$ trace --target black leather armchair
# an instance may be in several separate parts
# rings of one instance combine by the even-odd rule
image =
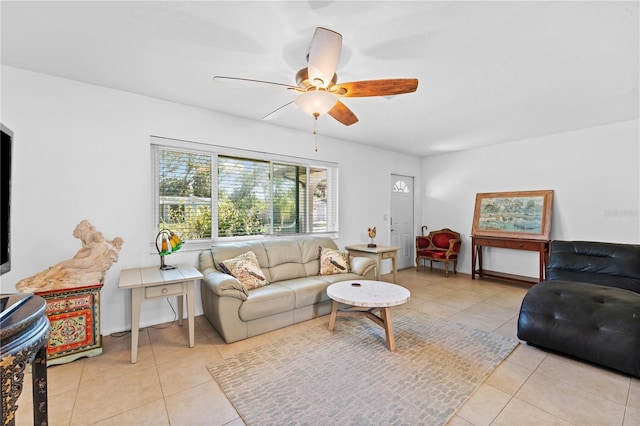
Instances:
[[[518,321],[518,338],[532,345],[549,349],[640,377],[640,245],[588,242],[552,241],[546,281],[536,284],[527,292],[522,304]]]

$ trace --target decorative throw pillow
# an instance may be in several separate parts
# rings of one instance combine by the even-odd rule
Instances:
[[[323,247],[319,247],[320,259],[320,267],[319,274],[322,275],[341,274],[350,272],[349,256],[347,251],[337,250]]]
[[[224,272],[235,277],[242,283],[246,290],[250,290],[264,286],[269,284],[260,267],[256,256],[253,251],[249,251],[236,257],[219,263],[219,265]]]

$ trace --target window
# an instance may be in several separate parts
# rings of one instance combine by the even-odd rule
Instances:
[[[322,233],[334,233],[338,231],[337,212],[337,168],[336,164],[309,161],[221,147],[209,146],[211,152],[203,151],[203,146],[197,146],[197,150],[188,143],[173,142],[169,145],[152,144],[154,183],[154,224],[161,228],[166,227],[177,233],[186,241],[271,235]]]
[[[202,239],[211,238],[211,166],[212,158],[207,155],[176,151],[164,150],[158,150],[158,204],[157,217],[159,218],[160,228],[166,227],[177,233],[184,239]]]
[[[407,184],[407,183],[402,180],[397,180],[394,184],[392,190],[395,193],[409,193],[409,188]]]

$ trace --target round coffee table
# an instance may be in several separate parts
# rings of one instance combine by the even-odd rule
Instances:
[[[328,328],[330,332],[334,330],[336,316],[365,316],[384,328],[386,336],[387,348],[391,351],[395,351],[395,342],[390,308],[407,302],[410,298],[410,291],[398,285],[380,281],[364,280],[338,282],[327,287],[327,295],[333,300],[331,314]],[[347,310],[337,310],[339,302],[351,306]],[[353,309],[362,307],[370,309],[364,310]],[[379,310],[379,316],[374,313]]]

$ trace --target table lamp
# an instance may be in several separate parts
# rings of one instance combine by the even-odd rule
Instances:
[[[169,265],[166,265],[164,261],[164,256],[169,255],[174,252],[178,250],[183,246],[183,242],[178,235],[171,231],[167,229],[163,229],[157,234],[156,241],[156,247],[161,260],[160,269],[165,270],[175,269],[177,267]]]

